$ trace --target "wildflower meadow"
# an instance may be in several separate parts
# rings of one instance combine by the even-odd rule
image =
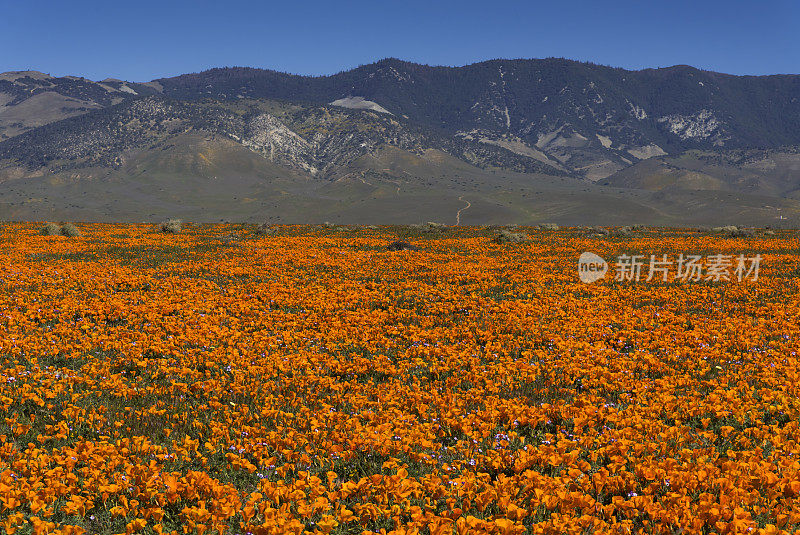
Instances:
[[[797,232],[781,231],[738,237],[676,229],[643,229],[635,233],[599,235],[575,228],[514,230],[526,239],[498,240],[495,228],[443,227],[434,233],[408,227],[284,226],[258,232],[254,225],[172,225],[169,233],[151,225],[77,224],[74,232],[40,233],[40,224],[7,223],[0,234],[0,534],[424,534],[772,534],[800,532],[800,376],[800,243]],[[616,280],[611,275],[587,285],[578,276],[578,259],[586,250],[606,259],[627,255],[760,255],[758,279]],[[400,238],[414,247],[386,249]]]

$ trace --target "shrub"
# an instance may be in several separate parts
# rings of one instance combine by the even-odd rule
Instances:
[[[413,225],[424,233],[435,234],[441,233],[447,230],[447,226],[443,224],[434,222],[427,222],[423,224]]]
[[[227,234],[229,235],[222,236],[218,239],[223,243],[226,244],[230,244],[233,242],[239,241],[240,240],[240,236],[236,234]]]
[[[255,232],[258,235],[272,236],[277,234],[278,230],[274,227],[267,223],[264,223],[257,226]]]
[[[40,229],[39,234],[45,236],[57,236],[61,235],[61,228],[57,225],[53,223],[48,223]]]
[[[611,231],[603,227],[598,227],[600,226],[596,227],[591,227],[588,229],[590,233],[602,235],[609,235]]]
[[[627,236],[631,234],[632,234],[632,228],[628,226],[624,226],[617,229],[614,233],[615,235],[620,236]]]
[[[754,234],[753,230],[741,228],[737,228],[737,229],[727,232],[727,236],[736,238],[743,237],[752,237]]]
[[[345,225],[336,224],[326,221],[320,227],[320,228],[328,230],[332,232],[341,232],[349,230]]]
[[[389,251],[402,251],[406,250],[413,251],[419,251],[419,248],[407,242],[403,241],[395,241],[387,246],[386,249]]]
[[[411,237],[434,237],[442,234],[450,228],[442,224],[431,222],[421,223],[403,225],[399,225],[397,229],[397,238],[401,240]]]
[[[494,237],[493,241],[498,244],[517,243],[524,243],[530,240],[529,235],[522,233],[514,233],[506,230],[502,230]]]
[[[60,227],[60,234],[66,237],[80,237],[81,235],[80,231],[71,223],[66,223]]]
[[[559,226],[557,224],[553,223],[545,223],[538,226],[543,230],[550,230],[552,231],[559,230]]]
[[[176,234],[182,232],[182,220],[178,219],[170,219],[160,224],[160,228],[161,232],[166,233]]]
[[[739,227],[735,225],[729,225],[725,226],[712,228],[714,232],[723,233],[727,236],[736,238],[743,237],[750,237],[754,235],[754,233],[752,230]]]

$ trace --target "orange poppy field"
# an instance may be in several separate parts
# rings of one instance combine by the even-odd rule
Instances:
[[[179,234],[163,234],[151,225],[78,224],[82,237],[39,236],[39,224],[10,223],[0,234],[0,534],[156,533],[199,534],[436,534],[611,533],[615,534],[788,533],[800,531],[800,452],[798,352],[800,345],[800,243],[797,232],[779,231],[738,238],[676,229],[646,229],[628,236],[600,236],[580,229],[540,230],[525,227],[529,242],[497,244],[491,228],[449,227],[432,234],[405,227],[281,227],[266,237],[246,225],[189,226]],[[758,280],[615,281],[612,273],[592,284],[581,283],[576,265],[585,250],[609,260],[624,254],[762,255]],[[402,237],[419,251],[388,251],[385,246]]]

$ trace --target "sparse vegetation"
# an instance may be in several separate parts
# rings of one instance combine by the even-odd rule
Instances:
[[[265,236],[272,236],[278,234],[278,229],[272,225],[268,223],[262,223],[257,226],[255,230],[256,235]]]

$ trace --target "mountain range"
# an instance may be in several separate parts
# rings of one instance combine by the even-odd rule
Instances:
[[[800,207],[800,75],[734,76],[682,66],[634,71],[561,59],[488,61],[462,67],[436,67],[387,59],[329,76],[309,77],[251,68],[223,68],[140,83],[109,79],[97,82],[77,77],[54,77],[34,71],[0,73],[0,219],[38,219],[137,220],[174,215],[207,220],[271,220],[277,222],[306,222],[324,217],[343,222],[412,222],[421,218],[451,220],[458,211],[460,223],[532,222],[685,224],[728,223],[796,225]]]

